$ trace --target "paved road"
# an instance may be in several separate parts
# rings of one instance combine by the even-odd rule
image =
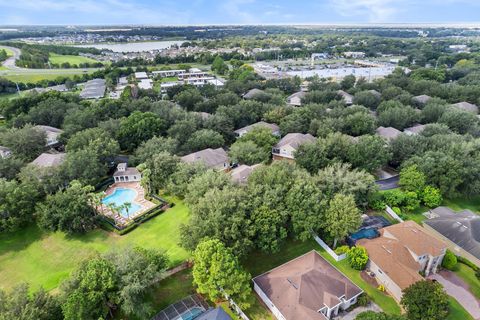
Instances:
[[[390,178],[375,181],[375,182],[378,186],[380,190],[387,190],[394,189],[399,187],[398,183],[399,181],[399,177],[398,175]]]
[[[474,319],[479,320],[480,318],[480,302],[476,298],[470,291],[466,289],[468,286],[464,281],[453,273],[448,271],[442,271],[438,273],[430,276],[429,275],[429,279],[434,279],[441,283],[445,289],[448,294],[456,299],[467,311]]]
[[[7,68],[12,69],[21,69],[15,65],[15,61],[20,58],[21,50],[19,49],[14,47],[0,46],[0,49],[8,49],[12,51],[13,52],[13,56],[10,57],[3,62],[2,65]]]
[[[61,75],[74,74],[78,74],[87,73],[93,71],[99,70],[99,68],[82,68],[60,69],[31,69],[19,67],[15,66],[15,61],[19,58],[21,54],[21,50],[17,48],[13,47],[5,46],[0,46],[0,49],[8,49],[13,52],[13,56],[4,61],[1,65],[9,70],[0,70],[0,76],[5,75],[17,75],[40,74],[57,74]]]

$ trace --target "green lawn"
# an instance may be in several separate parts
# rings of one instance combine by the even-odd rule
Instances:
[[[471,293],[476,296],[477,299],[480,299],[480,280],[476,277],[475,272],[473,269],[466,265],[461,263],[458,263],[455,271],[454,271],[456,275],[460,277],[463,281],[469,285]]]
[[[446,320],[474,320],[470,314],[452,297],[449,297],[450,311],[449,315],[447,316]]]
[[[21,72],[13,70],[3,71],[0,73],[0,77],[2,77],[15,82],[31,83],[35,83],[44,80],[54,80],[60,77],[65,77],[72,78],[76,75],[89,74],[94,72],[99,69],[91,69],[87,71],[80,70],[74,69],[52,69],[47,73],[41,70],[29,69],[28,72]]]
[[[339,262],[335,262],[332,257],[327,254],[313,239],[303,242],[290,240],[284,245],[279,253],[275,254],[267,254],[259,252],[255,252],[251,254],[243,261],[243,265],[254,277],[303,254],[312,250],[316,250],[327,260],[343,273],[351,280],[366,292],[386,313],[393,314],[400,314],[400,308],[394,299],[385,295],[376,288],[367,283],[361,278],[360,273],[349,266],[346,260]],[[246,310],[245,313],[255,319],[270,319],[271,316],[266,309],[258,303],[252,307],[257,316],[253,317],[252,310]],[[266,312],[261,312],[261,306]]]
[[[126,235],[121,236],[98,229],[85,235],[68,237],[62,232],[46,233],[33,226],[12,234],[6,234],[0,235],[0,287],[9,289],[21,282],[27,282],[31,284],[33,291],[41,286],[48,290],[56,288],[62,280],[66,278],[79,262],[99,252],[104,252],[117,247],[128,246],[142,246],[148,248],[157,248],[165,250],[169,257],[172,265],[177,265],[189,257],[189,253],[179,246],[179,225],[188,219],[188,208],[180,201],[175,199],[176,205],[162,214],[145,223]]]
[[[430,209],[426,207],[422,205],[423,206],[421,206],[415,210],[409,213],[402,213],[402,215],[404,218],[404,220],[412,220],[416,222],[421,225],[422,223],[426,218],[423,214],[429,210]]]
[[[53,53],[49,53],[49,60],[52,64],[56,64],[69,63],[72,65],[78,65],[82,63],[97,63],[98,61],[93,59],[81,56],[69,55],[62,55]]]
[[[465,210],[463,209],[468,209],[476,213],[480,213],[480,196],[474,196],[476,197],[468,198],[461,198],[449,199],[445,199],[441,205],[446,206],[456,211]]]

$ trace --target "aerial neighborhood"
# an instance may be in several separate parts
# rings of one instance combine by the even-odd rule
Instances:
[[[480,320],[480,30],[479,26],[391,25],[237,25],[233,25],[157,26],[145,24],[110,26],[5,26],[0,35],[0,319],[38,320],[139,319],[172,320]],[[227,3],[225,13],[241,11],[237,1]],[[150,14],[127,1],[121,9]],[[257,7],[258,1],[239,2]],[[60,4],[51,10],[67,10]]]

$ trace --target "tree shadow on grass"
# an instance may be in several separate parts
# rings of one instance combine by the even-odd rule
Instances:
[[[33,243],[40,240],[48,234],[43,231],[35,224],[32,224],[28,226],[16,231],[8,233],[4,233],[0,234],[0,256],[10,251],[20,251],[25,249]]]

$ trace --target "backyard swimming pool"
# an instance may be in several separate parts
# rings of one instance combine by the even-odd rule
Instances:
[[[136,191],[132,189],[124,188],[116,188],[112,194],[102,199],[102,204],[107,205],[112,204],[118,207],[122,206],[126,203],[130,203],[129,208],[121,208],[120,213],[123,217],[127,218],[130,216],[134,215],[137,211],[141,209],[140,205],[134,202],[137,195]]]
[[[367,228],[369,229],[363,229],[351,235],[350,236],[351,239],[355,241],[362,239],[372,239],[377,237],[379,233],[378,232],[376,229],[372,228]]]

